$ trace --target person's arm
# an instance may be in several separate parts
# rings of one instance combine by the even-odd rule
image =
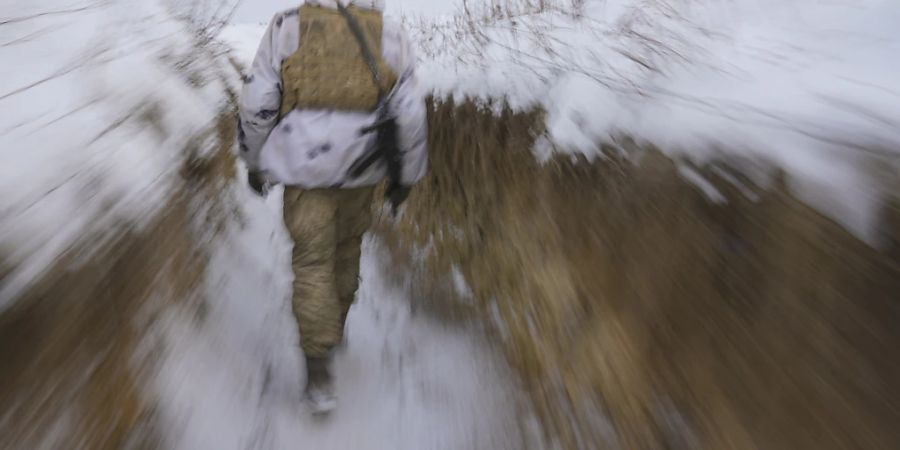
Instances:
[[[416,77],[416,66],[417,62],[412,45],[405,33],[402,33],[402,52],[400,60],[403,68],[391,100],[391,110],[395,112],[397,119],[399,148],[403,154],[403,166],[401,183],[408,187],[419,181],[426,173],[428,159],[427,154],[427,115],[424,94]]]
[[[239,123],[238,132],[240,157],[245,161],[251,174],[251,182],[254,177],[261,178],[258,173],[260,169],[259,162],[260,152],[271,131],[277,123],[282,94],[282,86],[280,70],[280,61],[276,61],[277,42],[275,34],[276,28],[275,23],[279,15],[270,24],[261,42],[249,73],[245,78],[239,106]]]

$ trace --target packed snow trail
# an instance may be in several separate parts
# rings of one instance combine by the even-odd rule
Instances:
[[[302,390],[305,379],[296,323],[291,312],[291,245],[282,221],[281,189],[274,190],[265,201],[251,193],[243,173],[231,192],[226,193],[227,202],[236,206],[234,224],[213,239],[203,304],[199,312],[173,310],[157,329],[165,360],[155,378],[160,424],[167,441],[165,447],[189,450],[265,449],[334,450],[401,450],[540,449],[538,427],[504,360],[482,338],[480,333],[461,324],[447,325],[425,313],[411,313],[416,299],[385,277],[386,262],[375,239],[368,235],[364,240],[359,294],[348,318],[346,347],[337,352],[334,368],[339,407],[326,418],[315,417],[303,407]],[[251,61],[265,27],[250,26],[227,28],[226,38],[247,66]]]
[[[338,352],[334,369],[339,406],[330,416],[319,419],[304,409],[300,394],[304,379],[296,329],[290,308],[290,245],[281,221],[280,192],[273,192],[265,203],[252,195],[246,186],[237,186],[231,194],[240,204],[237,224],[213,245],[205,303],[200,320],[191,320],[191,314],[173,311],[161,333],[167,357],[156,379],[163,427],[170,436],[168,447],[188,449],[287,449],[334,450],[518,449],[540,447],[524,443],[522,398],[501,358],[475,332],[462,325],[446,325],[427,314],[411,312],[412,301],[403,288],[386,280],[382,270],[385,263],[375,238],[365,238],[361,272],[361,288],[349,318],[347,347]]]

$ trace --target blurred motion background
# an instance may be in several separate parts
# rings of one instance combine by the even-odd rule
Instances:
[[[281,222],[280,191],[263,200],[250,194],[234,154],[237,102],[243,77],[269,20],[300,3],[287,0],[0,0],[0,277],[0,448],[389,449],[899,449],[900,445],[900,31],[900,3],[884,0],[498,0],[388,1],[387,15],[407,26],[418,48],[420,77],[429,106],[430,169],[397,219],[382,212],[364,247],[362,285],[350,320],[349,344],[336,361],[342,407],[327,421],[313,420],[301,410],[298,333],[290,316],[290,244]]]

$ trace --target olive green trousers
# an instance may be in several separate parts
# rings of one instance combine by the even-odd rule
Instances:
[[[301,347],[307,357],[327,357],[343,338],[345,321],[359,285],[359,270],[362,236],[371,225],[374,187],[351,189],[305,189],[286,187],[284,194],[284,222],[294,243],[292,255],[292,266],[294,274],[292,306],[299,327]]]

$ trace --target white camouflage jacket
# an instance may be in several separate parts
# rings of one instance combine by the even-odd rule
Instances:
[[[275,15],[262,40],[249,74],[245,80],[240,102],[239,143],[241,157],[251,170],[261,172],[270,182],[306,188],[342,187],[349,188],[373,185],[386,178],[385,164],[375,164],[360,177],[354,179],[348,173],[352,163],[374,145],[375,133],[360,135],[360,130],[376,122],[375,113],[322,110],[294,110],[278,121],[282,90],[281,71],[282,61],[294,54],[299,48],[299,29],[298,8]],[[391,96],[391,109],[397,117],[400,150],[403,154],[402,182],[410,186],[423,177],[427,166],[427,130],[424,97],[417,83],[415,71],[416,60],[408,36],[400,25],[385,18],[382,41],[382,57],[400,77]],[[382,0],[343,0],[361,7],[382,10]],[[334,0],[308,0],[307,3],[336,8]]]

